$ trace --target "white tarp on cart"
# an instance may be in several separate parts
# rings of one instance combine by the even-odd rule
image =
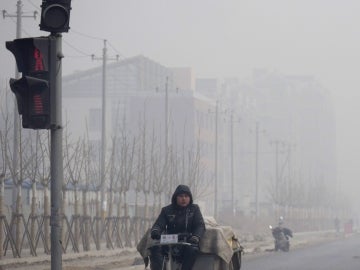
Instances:
[[[222,226],[218,225],[214,219],[210,217],[206,217],[204,218],[206,229],[206,231],[200,242],[200,253],[205,254],[216,255],[216,257],[214,269],[219,269],[224,270],[229,269],[229,265],[234,252],[235,248],[239,247],[235,234],[230,226]],[[150,228],[145,234],[140,241],[137,246],[137,250],[145,260],[149,255],[149,247],[154,243],[150,236]]]

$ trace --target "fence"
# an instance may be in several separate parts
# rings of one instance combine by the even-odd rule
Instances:
[[[139,242],[141,237],[152,224],[154,219],[148,219],[141,217],[105,217],[107,218],[73,215],[69,219],[65,214],[62,218],[62,248],[64,253],[72,252],[76,253],[84,251],[121,248],[128,247],[132,247]],[[45,227],[50,225],[50,216],[39,215],[35,216],[30,215],[27,219],[21,214],[17,215],[13,215],[9,224],[6,216],[0,216],[0,228],[3,233],[0,240],[2,244],[0,248],[0,257],[13,256],[13,257],[36,256],[40,254],[50,254],[51,250],[50,243],[49,227],[47,231]],[[14,233],[14,228],[20,228],[21,234]]]

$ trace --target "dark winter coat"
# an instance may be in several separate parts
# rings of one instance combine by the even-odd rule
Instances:
[[[186,233],[192,235],[198,236],[200,238],[202,237],[205,231],[205,224],[199,207],[197,204],[193,204],[193,200],[191,192],[188,186],[184,185],[179,185],[176,189],[172,197],[172,203],[165,207],[163,207],[159,216],[153,225],[152,230],[157,230],[161,233],[174,234],[179,234]],[[176,202],[176,197],[180,194],[188,194],[190,197],[190,202],[188,206],[184,207],[178,206]]]

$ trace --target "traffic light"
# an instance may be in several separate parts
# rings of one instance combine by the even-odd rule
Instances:
[[[40,30],[49,31],[47,32],[55,33],[68,32],[69,28],[70,13],[71,7],[71,0],[43,0],[41,7],[42,8],[41,13]]]
[[[35,38],[24,38],[6,42],[6,48],[14,54],[19,72],[22,72],[22,78],[17,80],[15,79],[10,79],[10,87],[16,97],[19,115],[22,115],[22,124],[23,128],[40,129],[49,129],[51,124],[51,105],[50,99],[51,91],[49,67],[50,65],[49,61],[52,41],[49,37],[39,37]]]

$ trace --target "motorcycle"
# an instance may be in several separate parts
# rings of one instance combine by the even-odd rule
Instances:
[[[288,252],[290,248],[290,244],[289,237],[293,237],[292,231],[290,229],[279,226],[278,226],[274,228],[270,225],[269,227],[272,231],[272,235],[274,238],[274,242],[275,246],[274,249],[276,251],[280,250],[286,252]]]

